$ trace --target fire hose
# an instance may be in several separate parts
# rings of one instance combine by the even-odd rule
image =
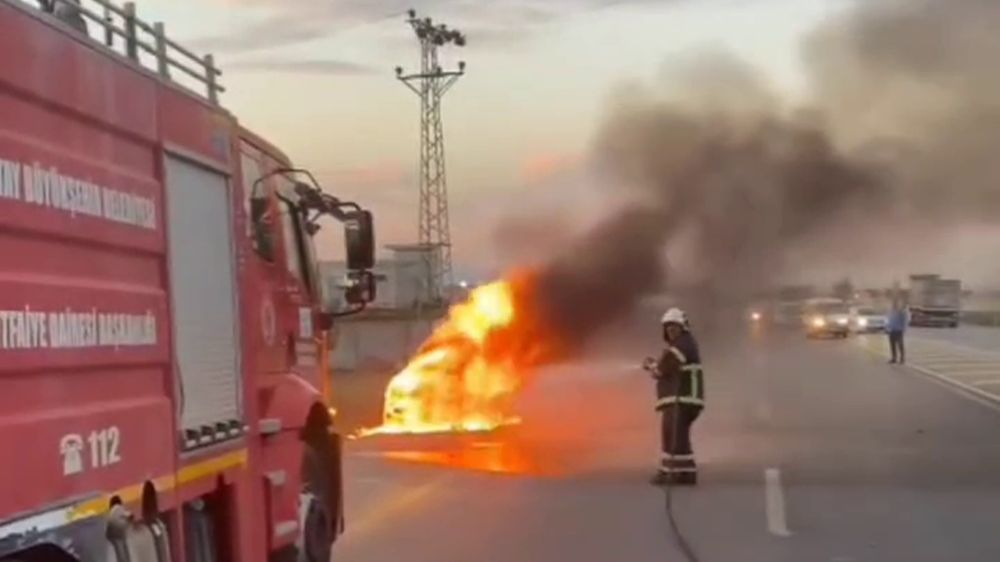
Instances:
[[[668,521],[671,531],[678,546],[684,555],[688,562],[699,562],[700,560],[679,526],[673,509],[672,494],[673,482],[668,478],[665,488],[665,509]],[[680,405],[675,405],[672,407],[674,419],[672,427],[674,433],[672,442],[676,443],[678,439]]]

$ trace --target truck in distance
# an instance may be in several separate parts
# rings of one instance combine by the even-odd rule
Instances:
[[[962,284],[960,280],[954,279],[945,279],[936,274],[917,274],[909,276],[909,297],[908,304],[911,326],[956,328],[960,324]]]

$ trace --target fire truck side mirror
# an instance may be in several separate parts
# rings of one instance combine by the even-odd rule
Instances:
[[[349,271],[364,272],[375,266],[375,244],[373,220],[371,212],[362,210],[351,213],[344,221],[347,264]]]
[[[351,272],[350,276],[353,282],[351,286],[346,290],[345,299],[349,304],[356,305],[369,303],[375,300],[377,291],[376,287],[377,283],[376,276],[370,271]]]

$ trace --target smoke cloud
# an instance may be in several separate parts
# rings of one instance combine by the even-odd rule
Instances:
[[[792,108],[770,89],[755,70],[729,55],[701,55],[670,68],[668,88],[637,87],[619,92],[593,146],[593,165],[616,198],[626,191],[631,201],[539,268],[536,300],[557,332],[582,343],[645,296],[667,289],[684,299],[685,306],[704,314],[741,302],[775,279],[793,249],[799,257],[818,237],[841,236],[850,245],[861,236],[870,247],[913,242],[917,229],[946,228],[975,221],[993,221],[1000,209],[1000,76],[991,67],[1000,56],[1000,3],[983,0],[874,0],[824,24],[802,46],[810,77],[810,101]],[[863,263],[865,246],[850,248]]]
[[[832,136],[858,158],[875,161],[886,168],[894,187],[900,216],[947,224],[962,220],[994,221],[1000,205],[1000,164],[994,154],[1000,134],[1000,78],[992,67],[1000,51],[1000,37],[994,32],[1000,20],[1000,4],[984,0],[883,0],[870,3],[850,17],[829,23],[814,34],[802,49],[811,74],[812,94]]]

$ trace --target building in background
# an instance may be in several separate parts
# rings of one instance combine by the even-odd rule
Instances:
[[[433,246],[425,245],[394,245],[385,247],[389,252],[389,257],[379,260],[373,269],[377,282],[377,293],[375,301],[369,305],[369,309],[406,311],[433,308],[440,308],[442,303],[435,301],[429,285],[429,280],[439,254]],[[340,259],[320,262],[320,278],[327,309],[333,311],[345,310],[350,307],[343,300],[343,287],[347,282],[347,265]]]
[[[351,308],[344,298],[344,289],[348,283],[347,276],[348,270],[345,262],[341,260],[328,260],[319,262],[319,281],[324,309],[328,311],[344,311]],[[368,308],[375,309],[393,308],[395,304],[394,296],[388,283],[389,272],[385,264],[379,262],[371,271],[375,276],[377,287],[375,300],[368,304]]]
[[[386,246],[392,255],[386,264],[391,270],[389,282],[393,287],[396,308],[405,309],[416,309],[430,307],[440,307],[442,304],[432,281],[441,259],[441,252],[438,246],[426,244],[402,244]]]
[[[446,306],[435,296],[429,282],[440,253],[434,245],[387,245],[388,256],[379,260],[373,269],[377,282],[376,298],[363,312],[337,319],[332,337],[336,341],[331,358],[333,370],[343,372],[379,372],[399,369],[430,333],[436,323],[446,313]],[[327,311],[343,311],[351,308],[343,299],[343,287],[347,282],[347,269],[344,261],[335,260],[321,262],[319,275]]]

